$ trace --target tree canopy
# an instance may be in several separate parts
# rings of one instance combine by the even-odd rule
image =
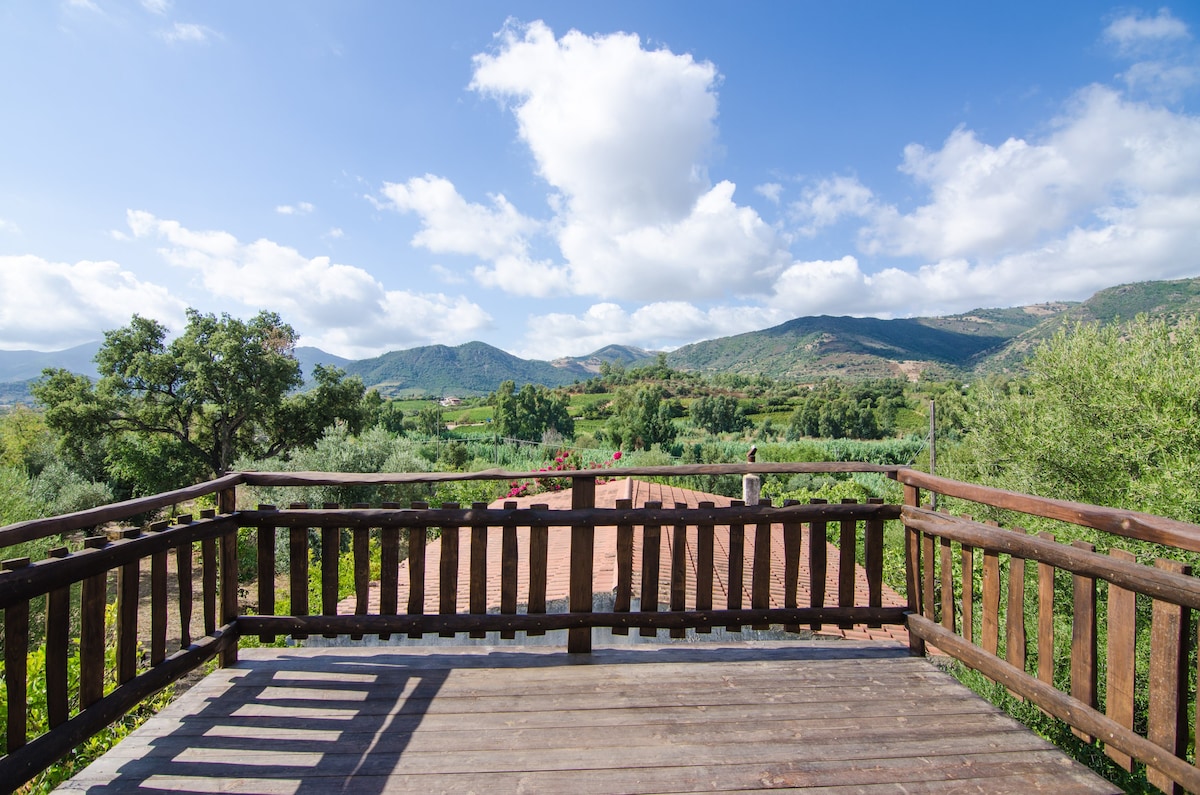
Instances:
[[[1028,379],[986,382],[971,390],[965,408],[966,436],[947,463],[947,474],[1014,490],[1148,512],[1193,522],[1200,519],[1200,368],[1196,368],[1196,351],[1200,349],[1200,319],[1192,316],[1174,325],[1141,317],[1127,325],[1080,324],[1063,329],[1033,355]]]
[[[498,432],[502,437],[530,441],[541,441],[547,432],[553,430],[566,439],[574,438],[574,421],[568,412],[568,402],[566,397],[543,386],[525,384],[518,392],[513,381],[504,381],[490,399],[495,403],[494,420]]]
[[[166,326],[135,314],[128,326],[107,332],[96,358],[100,377],[97,382],[62,369],[45,371],[33,388],[34,397],[45,407],[46,424],[61,435],[61,444],[77,459],[95,458],[99,449],[109,473],[141,491],[159,490],[228,472],[239,455],[272,456],[301,445],[312,445],[335,419],[344,421],[356,431],[361,422],[362,383],[333,368],[315,367],[313,388],[301,393],[293,393],[303,383],[299,364],[294,357],[295,333],[277,314],[264,311],[248,321],[189,310],[184,333],[168,343]]]

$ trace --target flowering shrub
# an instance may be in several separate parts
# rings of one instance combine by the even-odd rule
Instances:
[[[598,462],[590,462],[584,463],[579,453],[575,451],[559,451],[556,455],[553,463],[537,471],[547,473],[585,470],[604,469],[612,467],[623,456],[620,451],[615,452],[610,459]],[[517,498],[550,491],[560,491],[571,487],[571,479],[567,477],[554,477],[549,475],[530,481],[512,481],[506,498]],[[609,478],[597,477],[596,481],[599,485],[608,482]]]

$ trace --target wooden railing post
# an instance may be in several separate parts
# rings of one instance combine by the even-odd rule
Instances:
[[[593,603],[593,574],[594,526],[590,524],[571,527],[571,540],[569,590],[569,609],[571,613],[591,612]],[[572,510],[583,510],[595,507],[595,477],[573,477]],[[571,628],[568,632],[568,653],[591,653],[591,627]]]

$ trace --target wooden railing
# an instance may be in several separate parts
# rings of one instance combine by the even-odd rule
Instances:
[[[236,662],[239,637],[407,635],[499,632],[505,637],[567,629],[569,652],[587,652],[595,626],[617,634],[781,625],[792,631],[824,624],[907,624],[912,651],[924,654],[926,643],[970,666],[1091,738],[1098,738],[1121,765],[1143,762],[1156,786],[1200,791],[1187,715],[1196,698],[1188,666],[1193,631],[1189,610],[1200,609],[1200,585],[1180,563],[1145,565],[1116,550],[1106,554],[921,508],[921,490],[1190,552],[1200,551],[1200,527],[1135,513],[1021,495],[938,478],[909,469],[858,464],[756,464],[555,472],[573,483],[571,508],[408,505],[238,508],[238,487],[356,485],[539,478],[546,473],[426,473],[406,474],[240,473],[184,490],[88,511],[0,528],[0,552],[14,544],[61,535],[65,542],[42,560],[7,559],[0,574],[0,607],[4,612],[7,755],[0,759],[0,788],[20,785],[149,696],[216,656],[224,666]],[[904,484],[904,504],[810,504],[668,507],[618,502],[615,508],[595,507],[596,477],[855,472],[883,472]],[[29,622],[44,611],[48,731],[31,738],[26,694]],[[885,520],[903,520],[907,606],[887,608],[882,601]],[[564,536],[569,547],[569,590],[564,611],[547,605],[548,546]],[[215,500],[216,508],[143,528],[119,525],[131,517],[196,498]],[[238,596],[239,532],[244,527],[258,553],[256,591]],[[615,584],[596,579],[597,528],[614,527]],[[353,571],[354,613],[338,614],[338,571],[343,560]],[[427,595],[427,539],[439,533],[438,592]],[[487,590],[488,547],[501,550],[499,597],[494,604]],[[1070,605],[1070,643],[1054,643],[1055,600]],[[1150,667],[1139,677],[1133,653],[1135,638],[1150,639]],[[826,537],[836,540],[839,576],[827,586]],[[854,559],[864,562],[869,594],[856,600]],[[665,553],[666,599],[658,599],[662,533],[672,533]],[[640,592],[634,592],[634,547],[644,549]],[[80,656],[79,685],[69,687],[68,658]],[[459,558],[466,565],[469,596],[458,598]],[[378,548],[379,586],[370,585],[371,548]],[[770,581],[783,580],[783,606],[772,605]],[[810,569],[806,601],[799,580],[804,549]],[[725,603],[713,604],[713,577],[725,583]],[[612,609],[595,609],[594,594],[610,592]],[[1055,686],[1055,667],[1071,671],[1064,691]],[[1137,692],[1150,694],[1148,715],[1137,714]],[[276,570],[276,544],[288,547],[287,565]],[[81,539],[78,531],[109,523],[106,533]],[[378,587],[378,611],[368,612],[370,588]],[[401,560],[409,576],[407,589],[399,588]],[[203,634],[190,632],[194,615],[202,619]],[[106,672],[105,654],[115,648],[116,663]],[[105,621],[108,602],[115,602],[115,621]],[[139,626],[139,600],[151,614]],[[783,559],[771,558],[772,534]],[[517,535],[529,538],[517,555]],[[1097,693],[1101,670],[1108,687]]]
[[[595,481],[614,472],[555,472],[573,482],[570,510],[428,504],[237,510],[238,486],[375,485],[481,479],[508,480],[544,477],[545,473],[510,472],[385,474],[243,473],[181,491],[0,529],[0,547],[63,534],[70,541],[42,560],[8,559],[0,573],[0,609],[4,610],[7,755],[0,759],[0,783],[16,787],[158,691],[217,655],[224,666],[236,662],[239,637],[379,636],[500,632],[503,637],[565,629],[570,653],[589,652],[593,627],[653,635],[661,627],[680,637],[688,629],[759,627],[780,624],[796,632],[803,626],[904,623],[907,608],[881,604],[884,521],[899,518],[899,505],[840,504],[668,507],[619,501],[614,509],[594,505]],[[45,677],[49,730],[30,739],[26,689],[31,604],[45,596]],[[869,471],[892,474],[897,468],[858,464],[741,464],[620,469],[620,476],[657,476]],[[211,494],[216,496],[216,509],[140,527],[122,527],[80,540],[76,532]],[[547,550],[552,533],[569,536],[569,593],[565,612],[547,612]],[[257,611],[239,615],[238,529],[251,528],[257,550]],[[597,527],[615,527],[616,584],[596,581],[593,569]],[[425,547],[434,527],[441,537],[441,588],[436,600],[425,597]],[[349,558],[358,605],[353,615],[338,615],[338,564]],[[832,522],[842,541],[838,586],[826,594],[826,531]],[[498,544],[502,552],[499,609],[487,599],[487,546]],[[658,555],[664,527],[671,533],[669,599],[660,605]],[[379,612],[367,614],[371,544],[379,546]],[[461,535],[469,557],[470,599],[459,605],[456,581]],[[798,602],[800,562],[804,542],[813,554],[808,605]],[[865,551],[869,596],[857,605],[854,581],[856,547]],[[640,594],[632,591],[635,534],[644,549]],[[139,633],[139,586],[149,586],[149,630]],[[81,672],[77,690],[68,691],[68,658],[77,649]],[[317,551],[318,587],[310,605],[310,545]],[[286,571],[276,571],[275,545],[285,538],[289,553]],[[106,638],[115,634],[116,670],[105,671]],[[784,606],[771,605],[771,580],[784,580]],[[772,559],[771,533],[782,533],[783,568]],[[713,605],[713,576],[726,584],[726,604]],[[115,587],[116,627],[106,625],[105,607]],[[406,594],[399,594],[397,577],[402,557],[410,580]],[[610,591],[612,610],[595,611],[593,597]],[[529,546],[520,558],[515,544],[519,527],[529,533]],[[192,615],[203,614],[203,636],[191,637]],[[686,538],[694,543],[699,559],[694,571],[687,559]],[[277,597],[287,596],[289,615],[276,615]],[[276,579],[283,574],[286,585],[276,594]],[[170,580],[179,596],[169,605]],[[527,592],[518,595],[518,582],[530,584]]]
[[[927,642],[1071,726],[1084,742],[1100,741],[1111,760],[1128,771],[1136,761],[1146,765],[1147,780],[1162,790],[1200,792],[1200,770],[1195,765],[1195,734],[1188,717],[1196,708],[1193,646],[1197,630],[1189,612],[1200,608],[1200,583],[1184,563],[1161,556],[1148,566],[1117,545],[1100,555],[1089,542],[1060,543],[1048,531],[1031,536],[1018,527],[1009,529],[921,508],[921,489],[987,506],[1098,530],[1117,543],[1122,537],[1161,546],[1157,554],[1200,551],[1200,526],[1139,513],[1037,497],[952,481],[907,469],[896,476],[906,486],[902,519],[907,530],[909,600],[914,612],[906,622],[914,652],[922,653]],[[1149,664],[1139,671],[1136,651],[1149,645]],[[1069,626],[1069,635],[1056,641],[1056,624]],[[1098,686],[1103,671],[1104,693]]]

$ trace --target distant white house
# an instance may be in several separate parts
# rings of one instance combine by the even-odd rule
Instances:
[[[444,407],[450,407],[459,406],[462,404],[462,400],[456,397],[450,396],[440,399],[440,405]]]

